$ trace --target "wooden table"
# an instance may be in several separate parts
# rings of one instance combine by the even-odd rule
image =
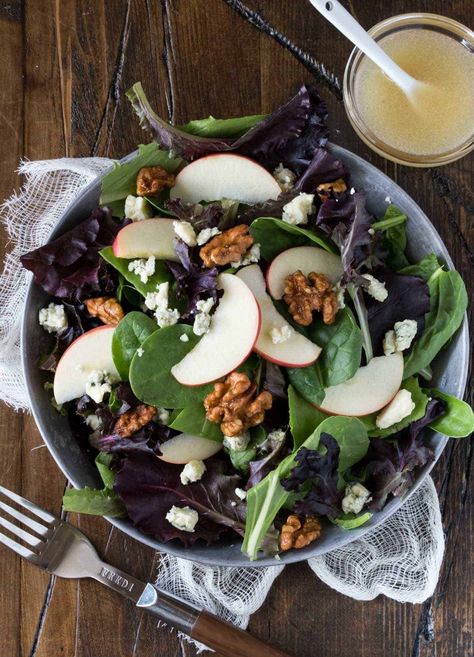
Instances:
[[[19,158],[39,159],[65,156],[123,156],[145,139],[123,94],[132,83],[141,79],[158,112],[177,123],[211,114],[222,117],[271,111],[304,81],[316,81],[328,103],[334,140],[366,158],[392,177],[417,201],[437,227],[472,294],[474,282],[473,161],[472,156],[439,170],[408,169],[385,161],[368,150],[351,130],[340,101],[340,84],[350,45],[303,0],[248,0],[247,6],[236,0],[12,0],[0,2],[0,125],[2,146],[0,196],[5,198],[20,182],[14,174]],[[252,617],[250,629],[263,639],[270,639],[300,657],[419,657],[467,657],[473,654],[472,619],[474,614],[471,557],[474,548],[472,451],[468,440],[451,441],[434,473],[442,504],[447,548],[438,588],[433,599],[420,606],[402,605],[382,597],[364,604],[339,595],[316,579],[305,564],[288,568],[276,582],[264,606]],[[58,580],[38,571],[6,550],[0,549],[0,653],[2,657],[164,657],[195,654],[190,647],[181,648],[174,634],[155,628],[155,621],[95,583]],[[0,408],[0,482],[59,513],[65,481],[42,443],[31,417]],[[115,531],[103,519],[83,517],[74,519],[110,562],[141,577],[152,577],[158,561],[153,551]],[[420,0],[415,4],[398,0],[379,3],[349,0],[349,8],[367,28],[385,17],[411,10],[439,12],[465,23],[473,22],[471,0]],[[2,246],[7,249],[7,235],[2,234]]]

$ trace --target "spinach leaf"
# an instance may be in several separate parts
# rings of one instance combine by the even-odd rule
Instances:
[[[400,211],[395,205],[391,204],[387,207],[384,217],[380,220],[372,224],[372,229],[383,232],[381,243],[382,248],[385,253],[383,260],[386,265],[393,271],[397,271],[403,267],[407,266],[409,262],[405,254],[407,244],[406,229],[407,216]]]
[[[137,350],[147,338],[159,328],[155,321],[143,313],[136,311],[132,311],[125,316],[119,323],[114,331],[112,339],[112,352],[114,363],[119,373],[122,380],[128,380],[129,376],[130,363]]]
[[[102,181],[101,188],[100,205],[109,205],[114,202],[124,199],[129,195],[136,195],[136,178],[141,168],[152,166],[161,166],[170,173],[175,173],[184,163],[183,159],[170,157],[169,151],[161,150],[155,142],[145,145],[138,146],[138,153],[136,157],[124,163],[117,163],[111,171],[105,175]],[[114,204],[114,210],[119,210],[119,204]],[[123,215],[123,203],[122,206],[122,211],[120,216]]]
[[[324,399],[325,393],[321,370],[317,365],[317,362],[313,365],[301,368],[288,368],[287,372],[289,380],[292,385],[303,398],[308,402],[316,406],[320,405]]]
[[[250,463],[256,459],[260,445],[266,441],[267,434],[263,427],[260,425],[251,429],[250,432],[251,439],[246,449],[241,451],[231,450],[225,449],[226,452],[234,468],[243,474],[248,476],[250,469]]]
[[[198,343],[199,339],[194,333],[191,326],[178,324],[160,329],[148,337],[142,345],[144,353],[140,358],[136,353],[132,360],[129,374],[131,387],[136,397],[144,403],[165,408],[183,408],[201,402],[204,398],[213,388],[212,384],[190,387],[184,386],[177,381],[171,373],[171,368],[180,361]],[[188,336],[189,342],[182,342],[179,337],[184,334]]]
[[[226,119],[217,119],[211,116],[205,119],[193,120],[184,125],[179,126],[180,129],[191,134],[203,137],[238,137],[242,135],[260,121],[264,119],[268,115],[248,115],[250,116],[237,117]]]
[[[428,397],[420,387],[416,377],[411,377],[402,382],[401,389],[406,389],[411,393],[413,402],[415,403],[415,407],[410,415],[403,419],[399,422],[385,429],[378,429],[376,425],[375,420],[379,412],[374,413],[360,418],[367,430],[370,437],[379,437],[384,438],[396,433],[407,427],[412,423],[424,417],[428,401]]]
[[[292,454],[283,460],[276,469],[271,472],[258,484],[250,489],[247,494],[247,514],[244,541],[242,549],[251,560],[255,560],[266,535],[280,509],[287,503],[292,494],[284,489],[280,482],[288,476],[296,463],[295,457],[299,450],[295,450]],[[329,417],[323,421],[307,439],[302,446],[313,451],[318,448],[320,437],[323,432],[331,435],[338,443],[340,448],[339,463],[339,469],[340,476],[348,468],[363,458],[367,450],[369,442],[366,432],[361,422],[357,418],[339,417]]]
[[[163,282],[171,281],[172,277],[164,262],[165,261],[155,260],[155,273],[150,277],[146,283],[143,283],[138,275],[133,272],[129,271],[128,266],[131,260],[116,257],[113,253],[112,247],[108,247],[100,251],[100,256],[111,265],[145,298],[148,293],[156,291],[157,285]]]
[[[322,352],[314,365],[318,367],[321,373],[321,377],[324,387],[328,387],[340,384],[353,377],[360,365],[361,359],[362,341],[361,332],[350,309],[346,307],[338,312],[334,323],[330,325],[324,323],[320,317],[315,317],[308,331],[309,338],[322,348]]]
[[[440,351],[447,343],[459,328],[463,320],[467,305],[467,293],[463,280],[457,271],[445,271],[438,269],[428,281],[430,297],[430,310],[425,317],[425,327],[421,336],[416,342],[412,350],[405,359],[404,378],[407,378],[429,365]]]
[[[297,393],[294,387],[291,384],[288,388],[289,415],[290,423],[290,428],[293,438],[294,449],[298,449],[313,432],[322,421],[328,417],[327,415],[310,404]]]
[[[427,282],[436,271],[442,267],[442,264],[439,260],[436,255],[432,253],[424,257],[416,264],[406,266],[400,269],[399,273],[409,275],[418,276],[422,278]]]
[[[286,249],[299,246],[313,245],[315,244],[329,252],[336,252],[335,248],[329,245],[328,241],[314,232],[307,229],[286,223],[279,219],[272,217],[261,217],[254,220],[250,227],[250,232],[256,242],[260,244],[261,254],[265,260],[270,261],[277,255]]]
[[[206,418],[206,414],[203,403],[187,406],[180,411],[169,425],[173,429],[212,440],[222,442],[223,436],[218,423],[211,422]]]
[[[93,489],[86,487],[82,489],[67,489],[63,497],[63,509],[70,512],[113,517],[122,517],[127,515],[122,501],[114,491],[107,488],[101,489]]]
[[[424,390],[425,393],[441,400],[445,402],[447,406],[445,412],[441,417],[430,424],[430,428],[443,434],[449,437],[460,438],[469,436],[474,430],[474,413],[472,408],[465,402],[453,396],[435,389]]]
[[[322,348],[322,352],[318,360],[312,365],[302,368],[288,368],[287,372],[290,382],[304,399],[317,406],[323,401],[325,393],[324,388],[342,383],[353,377],[360,365],[362,344],[361,332],[349,308],[345,308],[338,312],[335,323],[331,325],[324,324],[321,319],[315,318],[312,324],[305,333],[309,339],[318,344]]]

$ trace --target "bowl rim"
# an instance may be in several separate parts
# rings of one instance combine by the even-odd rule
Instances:
[[[134,539],[158,551],[207,565],[251,568],[283,565],[302,561],[319,556],[340,548],[362,537],[376,528],[400,508],[422,484],[439,459],[449,439],[438,432],[433,432],[433,436],[437,438],[434,460],[423,468],[418,474],[415,482],[404,498],[392,498],[381,511],[375,512],[369,522],[359,528],[348,531],[338,537],[337,544],[328,548],[318,548],[318,542],[301,550],[288,551],[278,559],[271,557],[262,557],[255,561],[250,561],[243,553],[241,560],[216,561],[215,551],[219,549],[219,545],[209,546],[215,548],[207,553],[203,551],[197,551],[195,547],[189,548],[175,542],[163,543],[142,532],[127,519],[104,517],[112,525]],[[25,345],[28,331],[26,310],[37,287],[32,277],[29,285],[23,308],[20,339],[22,369],[27,388],[31,411],[40,434],[54,460],[65,477],[77,488],[81,487],[80,482],[69,474],[67,465],[62,458],[61,451],[50,441],[47,428],[41,417],[42,402],[31,394],[33,369],[26,359],[27,353]],[[445,252],[444,258],[449,269],[455,269],[454,264],[438,232],[427,216],[406,191],[388,176],[362,157],[341,146],[329,143],[328,148],[336,154],[347,154],[358,162],[363,168],[375,171],[392,185],[396,185],[398,197],[416,207],[418,211],[429,223],[438,247]],[[91,190],[108,170],[92,180],[69,205],[48,238],[48,241],[61,234],[63,224],[70,210],[89,194]],[[465,391],[469,367],[469,358],[465,358],[458,373],[457,395],[462,397]],[[468,356],[470,346],[467,313],[456,335],[463,342]],[[119,160],[125,162],[134,157],[138,152],[136,150]]]

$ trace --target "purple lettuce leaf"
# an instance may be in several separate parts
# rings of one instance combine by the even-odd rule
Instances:
[[[309,90],[303,86],[296,95],[285,104],[260,121],[240,137],[236,139],[208,138],[190,134],[170,124],[159,117],[151,107],[140,83],[136,83],[126,94],[139,118],[142,128],[149,130],[160,146],[189,161],[211,153],[230,151],[237,151],[259,160],[271,158],[274,153],[280,151],[302,134],[307,122],[312,103]]]
[[[243,508],[235,494],[235,488],[240,484],[240,478],[237,474],[227,475],[227,465],[223,459],[216,457],[206,460],[206,471],[200,481],[185,486],[181,484],[180,478],[181,466],[164,462],[157,458],[144,454],[132,454],[126,458],[116,477],[114,489],[123,501],[132,522],[141,530],[164,542],[177,538],[189,546],[201,539],[209,544],[219,539],[222,534],[230,529],[242,535],[244,531],[243,516]],[[199,514],[199,520],[193,533],[178,530],[166,520],[166,515],[173,505],[193,507]]]
[[[347,179],[348,174],[342,163],[331,153],[324,148],[317,148],[311,160],[303,174],[296,182],[295,187],[299,192],[314,193],[316,189],[321,183],[328,182],[332,182],[340,178]]]
[[[322,454],[317,451],[301,447],[295,458],[298,464],[292,471],[289,477],[281,481],[282,486],[288,491],[303,492],[310,481],[311,487],[303,499],[297,502],[294,508],[296,512],[308,516],[315,515],[335,517],[341,514],[342,493],[338,489],[338,468],[340,448],[336,440],[329,434],[322,432],[320,438],[320,444],[326,448],[326,452]]]
[[[373,259],[373,238],[369,231],[372,224],[372,218],[366,209],[364,192],[357,192],[353,194],[347,194],[339,198],[330,198],[325,200],[319,209],[316,221],[317,226],[329,235],[335,243],[339,247],[344,271],[342,281],[346,283],[357,280],[359,274],[362,267],[371,267]]]
[[[247,490],[259,483],[270,471],[277,467],[278,463],[287,455],[289,450],[285,448],[285,440],[280,440],[269,437],[260,448],[261,453],[266,452],[260,459],[249,462],[249,478],[246,485]]]
[[[425,316],[430,310],[430,299],[428,286],[422,278],[417,276],[396,274],[388,273],[376,273],[376,277],[381,281],[385,282],[388,295],[385,301],[381,302],[366,294],[365,300],[368,316],[369,328],[375,355],[381,354],[383,350],[382,343],[386,332],[394,327],[394,323],[408,319],[416,320],[418,328],[416,336],[420,336],[424,328]]]
[[[276,364],[266,360],[265,367],[265,374],[263,388],[269,392],[275,397],[286,400],[288,398],[287,391],[287,385],[281,368]]]
[[[165,204],[165,208],[174,214],[179,220],[188,222],[192,224],[194,229],[198,232],[203,229],[217,227],[224,214],[224,209],[220,203],[216,203],[205,206],[198,204],[185,204],[178,198],[169,200]]]
[[[90,438],[90,444],[99,451],[113,454],[122,455],[134,453],[147,453],[151,455],[161,454],[160,444],[171,437],[172,430],[167,427],[154,422],[150,422],[129,437],[125,437],[113,432],[109,434],[102,435],[92,434]]]
[[[283,212],[283,206],[290,202],[294,198],[298,195],[298,190],[291,190],[291,191],[280,194],[277,199],[263,202],[252,205],[239,214],[238,219],[238,224],[243,224],[250,225],[254,219],[261,217],[272,217],[281,219]]]
[[[372,438],[366,455],[359,468],[365,475],[365,484],[371,492],[372,500],[368,507],[374,510],[380,510],[385,504],[389,495],[402,496],[410,489],[414,482],[417,468],[422,467],[434,459],[434,453],[432,449],[423,443],[423,429],[443,414],[445,410],[445,405],[440,399],[432,399],[428,402],[424,417],[414,422],[408,427],[391,439]]]
[[[113,219],[111,212],[108,208],[96,208],[88,218],[58,238],[35,250],[22,256],[21,261],[25,268],[33,272],[35,282],[51,295],[60,298],[78,299],[87,292],[98,291],[100,287],[101,271],[105,266],[98,252],[103,248],[111,245],[121,225]]]
[[[177,254],[180,259],[180,263],[165,261],[176,282],[176,295],[178,299],[186,299],[187,303],[185,311],[181,315],[182,319],[187,320],[195,315],[197,302],[202,299],[212,297],[216,305],[218,302],[220,292],[217,287],[217,282],[218,270],[216,267],[210,268],[204,268],[201,263],[198,256],[199,247],[190,247],[181,240],[178,240],[175,249]]]

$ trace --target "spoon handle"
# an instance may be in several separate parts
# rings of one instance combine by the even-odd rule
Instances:
[[[382,49],[342,5],[336,0],[309,0],[312,5],[330,22],[381,69],[389,78],[407,94],[411,92],[417,81],[397,65]]]

